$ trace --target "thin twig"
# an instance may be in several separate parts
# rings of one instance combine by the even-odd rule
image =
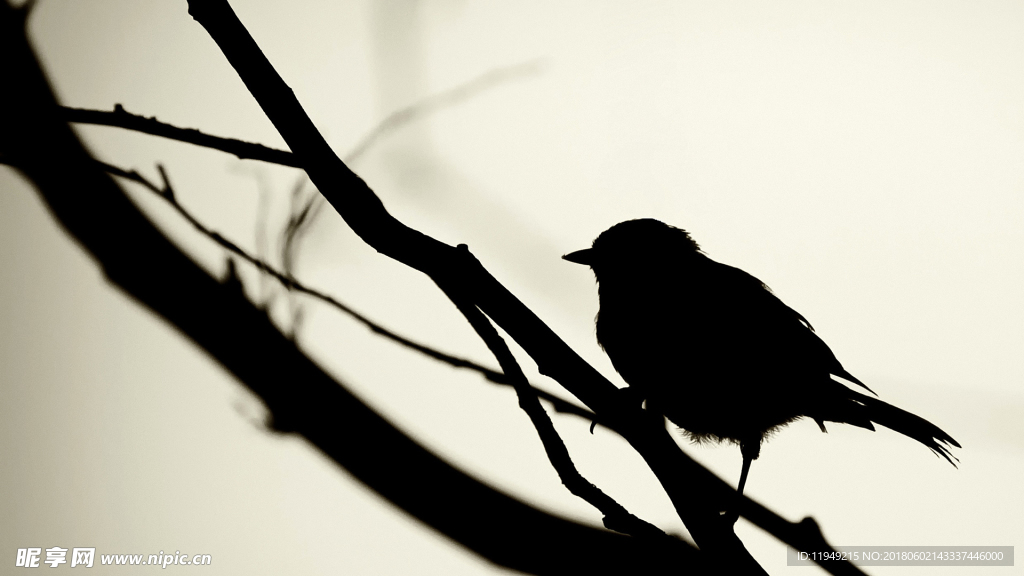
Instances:
[[[552,377],[595,412],[607,417],[618,432],[641,454],[662,485],[687,528],[701,549],[730,572],[765,573],[736,535],[731,524],[722,521],[717,503],[735,494],[722,480],[684,454],[663,426],[654,426],[638,406],[627,406],[619,400],[615,386],[579,356],[529,309],[480,265],[468,265],[462,251],[410,227],[394,217],[373,190],[334,153],[296,97],[225,0],[188,0],[190,15],[205,28],[283,138],[300,158],[312,182],[356,234],[380,253],[420,271],[440,283],[461,286],[471,295],[470,301],[507,332],[535,360],[541,373]],[[744,515],[758,525],[768,520],[786,522],[768,511],[769,518]],[[860,573],[855,566],[825,567],[834,573]],[[806,542],[794,543],[801,550]]]
[[[121,104],[115,104],[113,112],[60,106],[62,118],[69,122],[117,127],[176,140],[233,154],[241,159],[253,159],[293,167],[301,167],[294,155],[289,151],[270,148],[261,144],[206,134],[196,129],[181,128],[165,122],[126,111]],[[432,113],[462,102],[489,88],[520,77],[539,73],[543,68],[543,60],[537,59],[514,65],[494,69],[455,87],[427,97],[420,101],[391,113],[364,135],[357,144],[343,159],[350,165],[363,155],[383,136]],[[290,218],[284,230],[282,252],[285,259],[285,272],[291,273],[298,242],[320,214],[325,201],[320,194],[314,194]],[[303,174],[297,187],[307,179]]]
[[[241,159],[253,159],[298,168],[302,167],[295,155],[290,151],[271,148],[261,144],[248,142],[241,140],[210,135],[195,129],[178,127],[158,120],[154,117],[147,117],[128,112],[119,104],[115,104],[113,111],[74,108],[63,106],[59,107],[63,119],[69,122],[117,127],[171,139],[221,151],[232,154]]]
[[[262,144],[207,134],[197,129],[183,128],[149,117],[126,111],[121,104],[115,104],[113,111],[109,111],[59,106],[62,118],[68,122],[116,127],[140,132],[218,150],[235,155],[241,159],[252,159],[292,167],[303,168],[296,157],[291,151],[272,148]],[[542,69],[542,60],[533,60],[527,62],[491,70],[461,85],[428,97],[417,103],[392,113],[370,130],[345,157],[346,162],[354,161],[368,150],[381,136],[425,115],[463,101],[481,91],[514,78],[537,73]],[[31,3],[25,3],[27,9]]]
[[[504,340],[495,329],[488,318],[474,305],[461,296],[459,287],[438,285],[446,293],[494,355],[506,376],[510,379],[516,391],[520,406],[529,417],[537,432],[550,462],[563,484],[570,492],[592,505],[605,515],[604,522],[606,527],[634,536],[668,538],[667,534],[655,526],[631,514],[621,505],[581,475],[573,463],[568,451],[538,399],[536,394]],[[459,246],[469,258],[473,258],[465,244]]]
[[[459,470],[399,430],[350,393],[344,383],[328,375],[276,327],[264,313],[239,292],[240,287],[213,277],[166,237],[139,210],[120,187],[97,166],[70,129],[56,117],[56,103],[26,38],[21,15],[6,1],[0,0],[0,54],[4,56],[5,78],[18,90],[0,90],[0,156],[35,186],[55,222],[98,266],[98,270],[115,290],[154,313],[207,354],[266,404],[279,431],[297,434],[356,479],[404,512],[489,562],[519,572],[542,575],[554,574],[653,573],[670,564],[684,570],[700,565],[701,553],[693,547],[633,538],[573,522],[538,509],[497,490]]]
[[[359,236],[377,250],[434,277],[441,274],[458,276],[465,271],[449,269],[448,257],[452,248],[403,225],[392,217],[372,191],[331,152],[293,95],[224,2],[216,0],[190,0],[190,13],[205,26],[290,146],[300,154],[313,182]],[[715,525],[715,506],[688,498],[687,488],[703,488],[708,494],[729,490],[721,481],[694,463],[659,431],[645,429],[636,417],[619,408],[610,395],[613,386],[586,364],[482,268],[465,279],[475,285],[475,300],[537,360],[543,374],[550,375],[596,410],[616,420],[620,433],[644,456],[662,483],[694,538],[707,543],[707,549],[743,556],[740,565],[752,570],[760,570],[729,529],[721,531]],[[753,522],[767,529],[795,547],[803,549],[809,542],[796,536],[798,525],[786,521],[745,497],[740,511]],[[854,566],[825,567],[834,572],[860,573]]]
[[[308,287],[292,277],[279,271],[264,261],[250,254],[233,242],[207,227],[178,202],[163,165],[157,165],[163,184],[158,185],[134,170],[129,171],[95,159],[97,164],[109,173],[136,183],[164,199],[187,221],[199,232],[281,283],[288,290],[309,295],[339,310],[362,324],[373,332],[399,344],[454,367],[476,371],[490,381],[501,385],[514,386],[513,382],[504,374],[469,360],[450,355],[404,337],[380,325],[324,292]],[[601,424],[600,419],[593,413],[555,395],[531,386],[536,395],[552,404],[557,412],[575,415]]]

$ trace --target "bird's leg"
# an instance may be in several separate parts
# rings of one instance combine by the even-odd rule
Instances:
[[[749,471],[750,466],[752,461],[758,459],[762,440],[761,436],[753,439],[744,440],[740,442],[741,453],[743,460],[742,468],[737,490],[738,494],[742,496],[743,491]]]
[[[740,478],[738,483],[737,492],[737,498],[735,503],[733,512],[728,514],[729,522],[734,524],[738,519],[738,510],[752,461],[758,458],[760,450],[761,438],[751,440],[741,441],[740,445],[742,458],[743,459]]]
[[[738,496],[742,496],[744,488],[747,478],[752,460],[744,455],[743,458],[741,473],[739,481],[737,490]]]

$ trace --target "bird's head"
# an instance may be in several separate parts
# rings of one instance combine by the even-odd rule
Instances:
[[[685,230],[671,226],[657,220],[650,218],[625,221],[615,225],[602,233],[595,239],[591,248],[577,251],[563,256],[566,261],[591,266],[600,281],[603,272],[626,271],[633,269],[649,269],[658,268],[678,262],[680,258],[700,254],[700,247]]]

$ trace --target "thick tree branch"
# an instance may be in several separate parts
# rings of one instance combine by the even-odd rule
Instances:
[[[113,112],[80,108],[60,107],[66,121],[77,123],[110,126],[159,136],[229,153],[243,159],[251,159],[293,167],[298,167],[298,162],[291,152],[269,148],[261,144],[209,135],[194,129],[183,129],[156,119],[126,112],[120,104],[116,104]],[[384,136],[437,111],[458,104],[487,89],[511,80],[540,72],[544,66],[539,59],[514,65],[493,69],[469,81],[433,95],[390,114],[369,131],[343,159],[349,164],[356,161]],[[303,234],[322,211],[325,200],[321,194],[313,194],[303,206],[294,211],[284,231],[282,251],[285,272],[290,274],[298,244]],[[306,179],[304,173],[297,187]]]
[[[369,187],[334,154],[286,84],[224,0],[189,0],[189,13],[207,30],[266,114],[298,157],[315,185],[357,235],[376,250],[431,276],[439,285],[458,285],[468,298],[518,342],[537,363],[540,371],[556,380],[616,429],[641,455],[658,478],[697,544],[725,566],[744,573],[764,573],[718,512],[726,501],[734,506],[735,494],[726,484],[684,454],[662,426],[656,426],[637,408],[619,403],[616,388],[574,352],[536,316],[468,254],[405,226],[390,214]],[[738,510],[757,525],[792,525],[769,511],[744,499]],[[799,550],[820,550],[814,542],[785,540],[795,535],[793,530],[777,535]],[[854,566],[847,564],[826,567],[835,573],[860,574]]]
[[[597,417],[590,412],[532,387],[504,342],[483,314],[475,307],[454,297],[457,306],[499,361],[505,374],[494,371],[469,361],[454,357],[402,337],[376,324],[330,296],[306,287],[294,279],[283,274],[204,225],[177,201],[175,192],[163,167],[158,165],[163,185],[158,185],[135,171],[128,171],[97,160],[96,163],[108,173],[139,184],[170,203],[181,216],[200,232],[223,247],[277,280],[287,289],[311,295],[337,308],[382,336],[453,366],[474,369],[495,383],[512,385],[518,396],[520,405],[533,422],[551,463],[565,486],[574,494],[585,500],[603,513],[606,527],[634,536],[655,537],[668,537],[660,529],[634,516],[582,476],[574,466],[568,452],[538,400],[538,394],[552,397],[556,402],[585,417]]]
[[[349,165],[353,164],[384,136],[433,113],[460,103],[486,89],[523,76],[539,73],[543,68],[542,60],[534,60],[512,66],[493,69],[469,81],[444,91],[429,96],[411,105],[391,113],[363,137],[356,146],[344,156],[344,162]],[[326,201],[322,195],[314,193],[301,208],[294,212],[285,230],[282,251],[286,271],[290,272],[299,241],[321,213]]]
[[[501,287],[484,272],[484,278],[474,278],[484,284],[479,304],[522,344],[538,362],[544,372],[552,375],[588,403],[620,421],[619,430],[641,453],[658,475],[684,520],[689,516],[685,504],[680,502],[679,495],[686,493],[687,475],[692,477],[693,489],[706,495],[721,494],[730,490],[726,485],[691,461],[672,443],[658,436],[658,431],[644,428],[636,424],[641,420],[627,410],[618,410],[608,392],[610,385],[573,353],[544,326],[532,315],[515,317],[525,308]],[[800,524],[790,523],[751,501],[744,499],[740,509],[742,514],[796,548],[803,550],[822,550],[827,548],[817,544],[818,539],[823,542],[818,531],[801,529],[810,523],[806,521]],[[404,239],[426,239],[424,244],[409,253],[399,251],[395,257],[412,265],[422,263],[424,271],[431,270],[429,263],[421,261],[422,253],[434,251],[444,256],[448,247],[399,225],[397,228],[383,227],[388,233],[373,234],[372,226],[349,222],[359,234],[378,242],[369,242],[379,250],[388,254],[388,249],[401,246]],[[338,178],[325,177],[324,182],[342,185],[326,194],[338,201],[338,191],[343,193],[348,184],[354,187],[349,210],[338,209],[344,215],[358,215],[363,210],[385,222],[393,221],[362,181],[346,170],[338,173]],[[265,98],[261,91],[250,88],[264,107],[280,108],[283,102],[285,113],[278,118],[283,123],[275,122],[279,129],[296,110],[300,117],[305,117],[291,93],[274,72],[273,77],[284,90],[270,90],[278,96],[285,97],[274,103],[275,98]],[[236,66],[243,78],[259,78],[261,66],[270,69],[269,64],[259,54],[261,61],[255,66]],[[316,142],[318,135],[312,139],[308,156],[315,158],[326,148],[326,142],[321,146]],[[825,567],[834,573],[861,573],[851,565]],[[8,161],[24,160],[23,154],[16,155],[9,149],[0,153]],[[297,130],[288,132],[301,138],[307,131],[307,126],[296,125]],[[241,53],[259,51],[254,42],[244,34],[251,46],[245,46]],[[513,304],[509,310],[502,310],[487,299]],[[220,35],[212,30],[210,34],[222,44],[232,34]],[[320,168],[328,167],[332,164],[329,153],[317,160],[325,160]],[[520,337],[532,333],[539,337],[533,342],[523,342],[528,339]],[[443,257],[436,271],[444,272],[446,267]],[[13,134],[4,123],[2,134]],[[687,524],[693,532],[694,526],[687,520]],[[101,246],[104,241],[100,234],[98,240]],[[70,231],[73,223],[66,223]],[[707,514],[696,514],[706,519]],[[12,95],[3,94],[5,100]],[[87,228],[82,234],[89,236]],[[11,21],[17,20],[17,16],[12,16]],[[716,508],[712,503],[707,509]],[[235,63],[231,54],[228,59]],[[306,120],[310,129],[313,125]],[[80,241],[86,241],[79,235]],[[5,4],[4,9],[10,12]]]
[[[421,521],[501,566],[536,574],[594,573],[656,570],[667,561],[700,562],[696,551],[610,533],[551,516],[513,499],[455,469],[391,426],[302,354],[242,293],[236,281],[220,282],[210,276],[161,234],[89,156],[68,126],[59,119],[52,92],[25,38],[21,14],[6,2],[0,3],[0,51],[4,58],[4,75],[18,90],[0,90],[0,156],[34,184],[56,220],[100,264],[109,281],[168,320],[266,402],[278,430],[299,433],[360,480]]]

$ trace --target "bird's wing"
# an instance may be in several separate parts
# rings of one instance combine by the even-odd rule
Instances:
[[[749,337],[760,340],[767,353],[774,353],[809,367],[816,367],[854,383],[873,393],[867,386],[847,371],[841,364],[827,344],[815,333],[811,325],[804,316],[784,303],[760,280],[743,270],[707,259],[708,267],[707,274],[709,291],[718,302],[718,307],[727,318],[722,318],[733,328],[744,327]]]

